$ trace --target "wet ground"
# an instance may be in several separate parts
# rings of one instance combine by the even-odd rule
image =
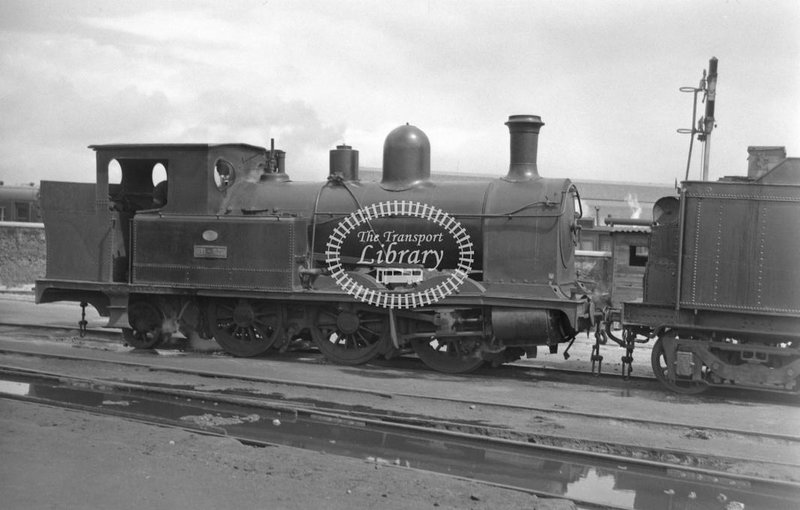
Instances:
[[[22,342],[28,347],[57,348],[65,352],[90,351],[102,357],[113,357],[196,369],[213,368],[236,374],[305,382],[306,388],[238,381],[233,389],[230,382],[133,369],[114,374],[109,366],[87,365],[74,371],[102,378],[121,378],[192,387],[274,395],[293,401],[336,401],[346,406],[357,406],[412,415],[425,415],[508,430],[510,435],[563,436],[579,447],[590,444],[629,445],[637,451],[648,448],[688,452],[696,459],[707,457],[754,455],[758,458],[779,462],[770,467],[757,463],[720,466],[733,472],[800,480],[800,452],[769,441],[753,444],[721,434],[704,432],[703,427],[727,426],[747,430],[767,430],[794,435],[800,415],[796,407],[778,399],[724,392],[702,397],[677,396],[644,383],[555,375],[535,369],[536,362],[565,366],[556,355],[531,362],[534,367],[513,368],[510,377],[497,377],[495,372],[481,372],[472,377],[447,376],[406,365],[379,364],[362,367],[341,367],[327,365],[317,357],[297,355],[254,360],[236,359],[218,355],[165,352],[158,356],[117,348],[104,352],[92,346],[90,341],[71,337],[42,342]],[[24,320],[26,316],[45,317],[47,322],[74,324],[80,317],[80,308],[73,304],[35,307],[25,298],[4,299],[0,295],[0,320]],[[592,491],[603,485],[635,499],[624,484],[604,470],[581,473],[574,485]],[[452,508],[525,508],[529,501],[490,506],[479,496],[454,502]],[[639,426],[629,420],[657,418],[667,422],[686,424],[683,428],[666,430]],[[679,494],[675,488],[663,487],[662,494],[677,503],[679,497],[686,508],[695,508],[690,489]],[[404,468],[405,456],[375,453],[365,458],[387,459],[388,465],[373,460],[373,468],[397,471],[393,461],[398,458]],[[568,365],[576,368],[588,362],[588,340],[576,345]],[[599,427],[579,414],[601,412],[618,417],[616,423]],[[415,500],[420,506],[386,506],[386,498],[380,497],[375,508],[431,508],[433,499]],[[319,484],[323,493],[337,494],[332,486],[342,482],[329,472]],[[32,359],[14,359],[15,364],[27,363],[59,371],[65,367]],[[646,356],[639,354],[635,373],[646,372]],[[105,323],[89,312],[88,319],[93,327]],[[370,389],[370,392],[355,393],[329,387]],[[547,411],[562,410],[578,414],[555,416]],[[726,496],[717,508],[726,508],[732,500]],[[518,407],[498,410],[492,403]],[[621,357],[622,352],[613,350],[608,359]],[[357,506],[369,507],[373,504],[364,500]],[[449,403],[436,400],[445,396],[453,400]],[[277,504],[276,508],[302,508]],[[25,436],[18,428],[15,435]],[[614,453],[626,453],[624,447]],[[11,444],[3,442],[4,451]]]
[[[56,508],[64,510],[95,508],[126,510],[153,508],[181,510],[252,509],[273,509],[302,510],[313,509],[350,510],[354,508],[395,509],[493,509],[506,508],[569,509],[571,505],[541,501],[528,494],[413,470],[288,447],[256,448],[230,438],[209,436],[181,430],[17,402],[0,400],[0,479],[3,483],[3,508]]]
[[[768,509],[791,509],[800,496],[800,491],[753,481],[714,476],[686,469],[666,468],[618,459],[599,457],[590,458],[563,450],[495,441],[458,434],[446,434],[417,427],[400,427],[385,423],[305,410],[257,407],[132,391],[128,388],[112,388],[105,384],[97,386],[9,375],[0,380],[0,395],[12,395],[119,415],[176,424],[223,436],[232,436],[245,444],[266,446],[281,445],[365,460],[376,464],[418,469],[519,487],[568,499],[633,508],[669,508],[676,503],[688,508],[710,508],[716,506],[721,495],[746,507]]]

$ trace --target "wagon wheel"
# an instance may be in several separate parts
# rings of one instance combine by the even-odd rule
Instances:
[[[310,330],[315,344],[326,358],[336,363],[344,365],[357,365],[367,363],[378,355],[382,350],[384,342],[389,342],[389,324],[387,315],[363,309],[349,308],[334,305],[318,306],[316,317]]]
[[[207,309],[207,316],[209,324],[209,328],[215,339],[226,352],[238,357],[253,357],[265,353],[277,340],[282,330],[282,317],[280,307],[275,304],[253,300],[240,299],[211,301]]]
[[[160,310],[153,304],[143,301],[138,301],[130,304],[128,308],[128,313],[130,328],[122,328],[122,333],[123,339],[126,344],[138,349],[153,349],[171,337],[171,334],[162,332],[162,326],[164,317]]]
[[[482,338],[478,336],[456,337],[438,337],[432,336],[427,339],[420,339],[412,341],[412,348],[420,359],[429,367],[437,371],[445,373],[469,373],[481,367],[484,363],[481,350],[483,343]]]
[[[677,337],[677,333],[673,332],[669,332],[658,338],[653,347],[651,355],[651,364],[654,375],[665,387],[677,393],[688,394],[699,394],[707,390],[709,386],[703,382],[690,380],[678,380],[672,381],[669,377],[669,367],[662,339],[666,336]]]

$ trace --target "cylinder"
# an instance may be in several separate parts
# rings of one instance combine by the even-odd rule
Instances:
[[[540,129],[544,124],[539,116],[533,115],[511,115],[505,125],[509,127],[510,139],[510,165],[506,179],[512,181],[521,181],[539,178],[537,164],[538,138]]]
[[[506,346],[546,345],[559,343],[562,339],[558,326],[557,313],[550,310],[524,309],[493,307],[491,312],[492,328],[496,338]]]
[[[353,150],[351,146],[345,145],[338,145],[335,149],[330,151],[330,159],[329,172],[331,176],[338,174],[346,181],[354,181],[358,180],[359,151]]]

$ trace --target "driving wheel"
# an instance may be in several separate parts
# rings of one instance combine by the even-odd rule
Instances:
[[[429,367],[437,371],[445,373],[469,373],[484,365],[481,349],[483,342],[479,336],[457,337],[440,337],[432,336],[426,339],[417,339],[412,342],[412,348],[420,359]]]
[[[253,357],[265,353],[277,340],[281,331],[282,316],[280,306],[271,303],[245,299],[235,300],[217,300],[210,303],[207,309],[207,316],[210,330],[215,339],[226,352],[238,357]]]
[[[346,365],[357,365],[367,363],[380,353],[384,342],[389,340],[389,331],[388,316],[374,311],[362,310],[352,307],[343,307],[330,305],[318,307],[311,331],[314,343],[326,358],[336,363]]]

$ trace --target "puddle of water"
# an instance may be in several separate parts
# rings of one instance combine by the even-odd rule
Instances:
[[[12,381],[4,381],[0,381],[0,394],[14,395],[19,396],[25,396],[29,395],[30,391],[30,384]]]
[[[176,397],[117,392],[109,388],[79,387],[17,381],[0,381],[0,395],[27,396],[173,421],[180,426],[219,431],[246,439],[290,446],[363,459],[370,462],[410,467],[521,487],[567,498],[642,510],[686,510],[739,508],[778,509],[795,509],[800,496],[800,491],[768,489],[733,480],[715,479],[674,468],[666,471],[632,464],[624,465],[565,453],[534,451],[509,445],[497,445],[440,436],[433,431],[406,432],[389,426],[368,424],[356,418],[347,419],[310,411],[300,412],[236,406]]]

